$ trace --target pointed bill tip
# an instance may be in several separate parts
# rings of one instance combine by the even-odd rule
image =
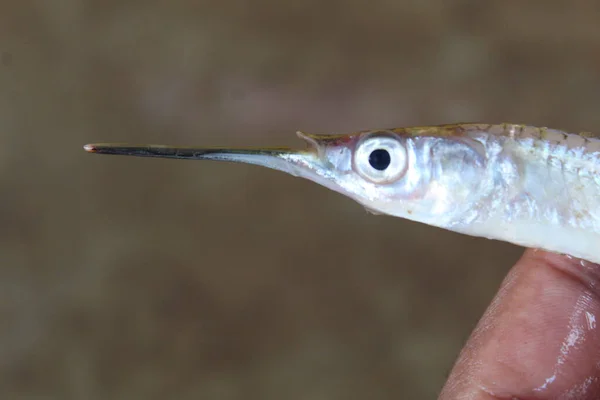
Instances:
[[[87,144],[83,146],[83,148],[86,152],[91,153],[95,153],[96,151],[97,150],[95,145],[91,144]]]

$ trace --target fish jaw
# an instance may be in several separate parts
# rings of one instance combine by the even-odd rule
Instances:
[[[447,227],[465,219],[462,215],[472,206],[472,194],[477,192],[478,170],[481,166],[481,156],[473,144],[451,137],[430,137],[405,135],[389,130],[380,130],[338,135],[315,135],[298,132],[298,136],[308,144],[307,148],[300,150],[285,148],[204,148],[157,145],[136,145],[115,143],[85,145],[85,150],[91,153],[193,160],[208,160],[252,164],[279,171],[311,181],[350,198],[374,213],[400,217],[436,226]],[[366,141],[384,137],[392,140],[397,154],[392,154],[393,158],[401,156],[405,168],[390,182],[376,182],[366,178],[357,171],[357,150]],[[362,166],[366,165],[363,157]]]

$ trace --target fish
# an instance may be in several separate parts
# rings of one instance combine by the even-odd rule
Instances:
[[[209,160],[251,164],[276,170],[309,180],[352,199],[374,214],[403,218],[461,234],[506,242],[519,246],[540,249],[600,264],[600,137],[589,132],[569,133],[556,129],[509,123],[456,123],[451,124],[363,130],[345,134],[314,134],[296,132],[306,145],[303,149],[278,147],[266,148],[221,148],[113,143],[86,144],[83,149],[90,153],[189,160]]]

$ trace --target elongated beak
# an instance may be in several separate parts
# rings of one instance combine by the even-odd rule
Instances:
[[[320,157],[319,145],[312,135],[298,133],[298,135],[309,143],[309,148],[302,150],[287,148],[205,148],[158,145],[138,145],[122,143],[109,143],[87,144],[83,149],[89,153],[143,157],[151,157],[190,160],[210,160],[252,164],[284,172],[292,175],[309,179],[322,184],[322,178],[330,174]]]

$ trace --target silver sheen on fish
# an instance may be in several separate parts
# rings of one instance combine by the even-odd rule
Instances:
[[[123,144],[115,143],[85,145],[85,150],[92,153],[149,157],[237,162],[258,165],[308,179],[353,199],[374,213],[400,217],[468,235],[504,241],[522,246],[542,249],[600,263],[600,139],[589,133],[568,133],[553,129],[513,124],[466,123],[446,125],[368,130],[349,134],[328,135],[298,134],[308,145],[306,149],[272,148],[205,148]]]

